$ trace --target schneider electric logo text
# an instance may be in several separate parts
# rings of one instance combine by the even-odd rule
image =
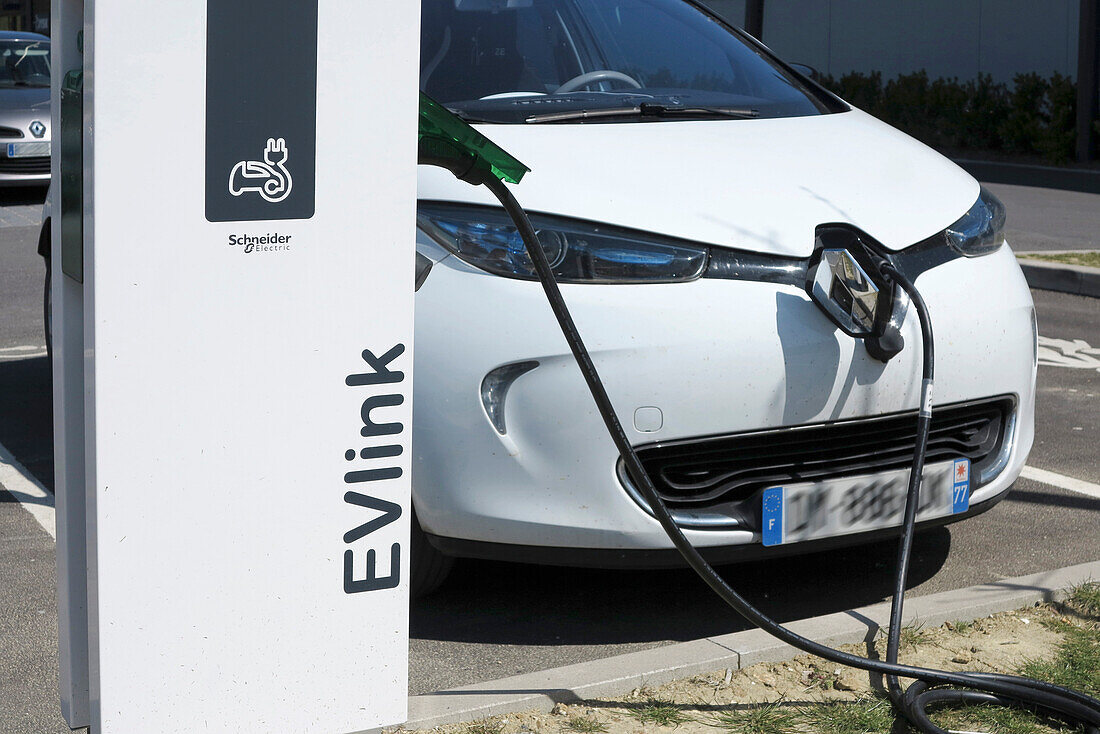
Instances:
[[[283,235],[276,233],[272,233],[261,236],[235,235],[229,235],[229,246],[242,247],[243,251],[248,254],[260,252],[285,252],[290,250],[292,235]]]

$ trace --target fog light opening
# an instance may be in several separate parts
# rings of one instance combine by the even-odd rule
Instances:
[[[507,430],[505,418],[505,403],[508,392],[513,384],[518,378],[540,366],[538,361],[526,361],[502,366],[488,373],[483,380],[481,387],[481,399],[487,416],[494,427],[501,436],[507,435]]]

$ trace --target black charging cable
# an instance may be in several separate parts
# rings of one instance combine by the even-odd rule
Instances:
[[[629,441],[562,296],[556,278],[535,231],[524,210],[504,183],[493,177],[483,183],[493,192],[517,227],[554,314],[630,476],[675,547],[689,565],[717,595],[750,622],[789,645],[832,662],[886,676],[891,700],[903,716],[928,734],[951,734],[930,721],[927,711],[929,706],[947,703],[988,703],[1032,708],[1069,723],[1080,725],[1087,734],[1100,734],[1100,700],[1067,688],[1021,677],[972,672],[955,673],[897,664],[903,605],[925,452],[931,419],[931,396],[934,362],[932,329],[927,307],[913,283],[889,264],[880,265],[880,271],[908,293],[920,317],[924,350],[924,378],[917,444],[909,486],[888,638],[887,661],[864,658],[824,646],[787,629],[761,612],[727,584],[686,538],[665,505]],[[915,681],[903,692],[897,678],[906,678]]]

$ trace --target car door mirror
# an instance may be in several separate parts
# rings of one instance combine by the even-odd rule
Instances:
[[[796,71],[806,77],[811,79],[816,82],[820,82],[820,74],[817,69],[807,64],[799,63],[790,63],[789,66]]]

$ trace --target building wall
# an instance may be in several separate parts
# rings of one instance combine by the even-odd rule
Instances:
[[[0,30],[27,31],[32,31],[45,34],[49,33],[50,7],[50,0],[3,0],[0,4]]]
[[[50,31],[51,9],[51,5],[50,0],[33,0],[30,2],[31,10],[32,30],[48,35]]]
[[[765,0],[764,42],[787,61],[809,64],[825,74],[839,76],[852,71],[881,71],[886,78],[925,69],[931,77],[975,78],[979,72],[991,74],[996,81],[1010,82],[1016,74],[1034,71],[1046,77],[1056,72],[1075,78],[1077,67],[1079,0]],[[703,0],[739,28],[744,22],[745,0]]]

